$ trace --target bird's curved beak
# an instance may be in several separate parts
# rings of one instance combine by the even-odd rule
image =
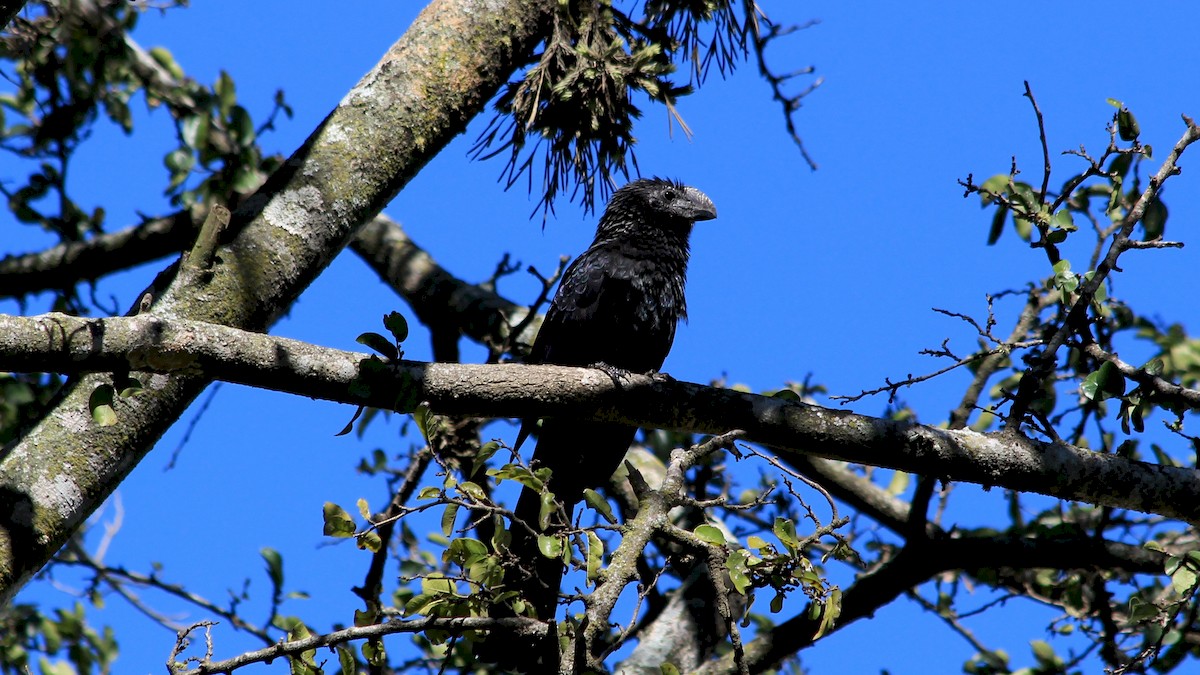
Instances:
[[[710,198],[698,189],[691,187],[687,187],[685,191],[689,199],[690,212],[689,217],[694,221],[699,221],[715,219],[718,215],[715,206]]]

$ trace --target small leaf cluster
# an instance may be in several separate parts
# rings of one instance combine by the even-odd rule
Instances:
[[[41,673],[71,675],[87,675],[110,672],[118,655],[118,646],[112,629],[107,627],[99,631],[88,623],[83,604],[77,602],[71,609],[55,609],[52,614],[43,614],[32,604],[16,604],[0,613],[0,673],[16,675],[36,671]]]
[[[736,548],[727,555],[725,566],[734,589],[741,594],[746,594],[752,590],[769,588],[775,591],[770,603],[770,612],[775,613],[782,611],[787,595],[799,588],[811,601],[810,608],[813,618],[822,618],[817,637],[830,630],[840,611],[840,590],[832,585],[821,575],[807,555],[810,540],[798,538],[794,521],[786,518],[776,518],[772,530],[778,541],[778,546],[757,535],[748,537],[746,548]],[[697,529],[697,535],[711,543],[716,543],[716,537],[724,537],[717,528],[706,525]]]
[[[59,3],[43,0],[28,3],[22,17],[16,18],[0,44],[0,72],[15,88],[0,95],[0,149],[37,164],[22,186],[0,186],[16,219],[55,233],[64,242],[80,241],[103,231],[106,217],[103,208],[88,208],[74,200],[66,182],[75,148],[90,135],[101,115],[130,135],[135,128],[131,104],[140,94],[149,109],[166,108],[176,123],[178,146],[163,157],[169,176],[165,191],[176,205],[189,206],[214,200],[230,204],[236,195],[250,192],[280,164],[281,158],[264,156],[257,141],[280,114],[292,115],[280,91],[275,94],[274,105],[265,122],[256,125],[247,110],[238,103],[234,81],[225,71],[211,87],[190,80],[166,48],[144,50],[128,37],[140,17],[139,3],[112,2],[96,3],[92,11],[67,10]],[[198,172],[205,174],[201,181],[190,185],[188,179]],[[164,8],[187,4],[181,0],[159,4]]]
[[[234,195],[243,195],[254,191],[266,177],[282,164],[279,156],[264,156],[258,144],[260,134],[273,126],[276,117],[280,112],[290,117],[292,113],[280,90],[274,96],[274,106],[265,122],[257,127],[248,111],[238,101],[234,79],[222,70],[213,86],[205,86],[187,78],[179,79],[162,101],[170,111],[176,123],[178,147],[163,158],[170,178],[166,192],[175,204],[187,207],[214,198],[226,202]],[[174,74],[182,75],[171,54],[163,48],[155,48],[150,54],[161,66]],[[198,173],[205,176],[199,183],[189,185],[188,179]],[[152,106],[159,100],[151,99]]]
[[[560,3],[550,38],[521,81],[510,83],[495,103],[497,114],[477,139],[471,154],[478,159],[509,153],[503,174],[509,188],[525,175],[532,184],[536,158],[541,153],[542,207],[549,210],[557,193],[571,190],[572,198],[581,194],[585,209],[593,209],[597,198],[606,199],[618,175],[628,178],[630,168],[636,168],[634,122],[643,112],[633,99],[639,95],[665,106],[687,132],[687,127],[674,109],[678,99],[693,92],[691,84],[678,85],[670,78],[679,63],[691,58],[698,72],[715,62],[723,73],[746,54],[746,25],[740,20],[730,2],[690,1],[682,2],[647,2],[642,20],[635,20],[608,2]],[[700,25],[712,24],[712,36],[701,36]],[[748,2],[746,12],[752,16],[754,2]],[[534,148],[524,150],[531,139]]]
[[[1118,272],[1107,253],[1113,237],[1129,226],[1140,228],[1140,238],[1116,253],[1159,245],[1166,230],[1168,211],[1157,191],[1145,198],[1147,183],[1141,166],[1153,157],[1153,148],[1140,142],[1141,129],[1133,113],[1121,101],[1108,100],[1118,111],[1113,115],[1108,145],[1098,158],[1081,148],[1063,153],[1085,160],[1084,169],[1067,177],[1057,191],[1048,189],[1051,175],[1048,167],[1040,186],[1021,180],[1015,163],[1008,173],[996,175],[978,185],[966,181],[967,193],[978,193],[983,207],[994,209],[987,242],[995,245],[1010,221],[1017,235],[1034,249],[1043,250],[1050,267],[1048,275],[1027,293],[1040,315],[1027,337],[1048,339],[1065,325],[1071,331],[1066,358],[1050,369],[1032,369],[1043,377],[1029,404],[1030,409],[1054,424],[1070,411],[1055,414],[1062,404],[1063,382],[1076,382],[1077,408],[1086,418],[1104,419],[1108,410],[1107,401],[1118,401],[1121,430],[1127,434],[1145,431],[1145,419],[1157,408],[1173,414],[1178,429],[1189,406],[1145,384],[1134,384],[1113,359],[1100,358],[1085,348],[1094,343],[1102,353],[1115,356],[1119,352],[1117,340],[1123,335],[1157,346],[1160,350],[1136,369],[1147,376],[1188,386],[1200,381],[1200,342],[1189,338],[1178,324],[1164,327],[1148,317],[1138,316],[1131,306],[1109,294],[1112,273]],[[992,385],[991,395],[998,405],[1011,399],[1027,370],[1006,359],[1003,366],[1013,367],[1012,374]],[[1089,254],[1084,272],[1076,271],[1067,253],[1080,247]],[[1088,317],[1069,314],[1086,291]],[[1025,367],[1045,359],[1035,348],[1026,357]],[[1094,442],[1079,433],[1069,441],[1085,447]]]
[[[78,241],[102,229],[105,216],[103,208],[88,209],[69,197],[66,181],[71,156],[102,113],[128,134],[134,126],[128,102],[143,86],[133,51],[123,39],[112,39],[133,29],[139,14],[129,3],[102,3],[95,13],[62,11],[55,2],[30,2],[26,8],[26,16],[16,18],[0,43],[0,65],[5,80],[13,84],[16,90],[0,94],[0,149],[38,163],[22,187],[0,187],[8,200],[10,209],[19,222],[38,225],[58,235],[62,241]]]

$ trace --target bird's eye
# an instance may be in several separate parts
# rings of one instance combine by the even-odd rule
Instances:
[[[676,199],[678,195],[676,189],[669,188],[664,190],[662,194],[663,200],[668,202],[672,201]]]

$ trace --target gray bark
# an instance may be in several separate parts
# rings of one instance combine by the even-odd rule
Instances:
[[[437,0],[425,9],[405,34],[349,94],[277,173],[237,210],[211,270],[174,265],[163,272],[151,290],[155,316],[196,320],[254,330],[267,329],[344,246],[357,227],[371,219],[480,110],[538,43],[555,4],[549,0]],[[0,455],[0,603],[7,602],[106,498],[209,382],[208,377],[183,372],[147,378],[147,391],[123,405],[119,423],[102,428],[91,419],[87,400],[96,386],[113,380],[110,375],[86,375],[71,384],[44,419]]]
[[[359,371],[364,355],[222,326],[147,315],[127,318],[84,319],[58,314],[33,317],[0,316],[0,369],[71,372],[128,367],[174,373],[200,371],[204,376],[306,396],[410,412],[423,402],[439,414],[520,418],[565,415],[581,419],[716,434],[735,429],[786,457],[821,457],[1004,488],[1200,522],[1200,470],[1142,462],[1006,432],[983,434],[967,430],[948,430],[877,418],[774,398],[632,373],[617,383],[601,370],[552,366],[443,364],[403,361],[376,373]],[[145,394],[121,403],[121,421],[113,427],[95,428],[85,405],[68,416],[60,408],[50,417],[88,437],[103,438],[108,429],[124,430],[143,415]],[[146,379],[152,391],[168,390],[182,375],[159,375]],[[50,491],[70,485],[50,474],[34,487]],[[102,383],[107,375],[85,380]]]

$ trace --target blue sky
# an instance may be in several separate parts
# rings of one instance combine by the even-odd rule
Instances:
[[[974,344],[973,331],[931,311],[932,306],[982,316],[988,294],[1047,275],[1046,259],[1008,232],[995,247],[985,247],[989,215],[955,183],[971,172],[980,180],[1007,170],[1013,154],[1029,180],[1040,175],[1040,146],[1022,82],[1028,79],[1042,107],[1059,185],[1080,163],[1057,152],[1083,144],[1098,152],[1107,141],[1108,97],[1127,102],[1159,160],[1184,130],[1179,114],[1200,115],[1200,52],[1177,32],[1195,12],[1184,3],[1160,3],[1132,14],[1129,3],[944,3],[922,15],[906,3],[773,2],[763,7],[778,22],[821,21],[771,48],[770,62],[781,71],[813,64],[824,82],[796,118],[819,171],[809,171],[785,134],[781,112],[751,66],[724,80],[715,77],[679,107],[695,137],[686,139],[661,108],[648,106],[638,128],[638,160],[645,174],[678,177],[711,195],[720,218],[696,226],[688,291],[691,320],[680,331],[665,370],[680,379],[703,382],[722,377],[763,390],[811,375],[835,394],[849,394],[942,365],[916,353],[947,338],[964,352]],[[260,604],[268,589],[257,551],[267,545],[284,552],[288,587],[313,596],[285,607],[324,630],[359,606],[347,587],[360,581],[367,559],[349,546],[327,546],[321,535],[320,504],[331,500],[350,507],[359,496],[381,506],[385,486],[356,476],[352,467],[375,447],[403,450],[399,419],[377,424],[364,441],[333,437],[354,412],[345,406],[225,385],[202,414],[195,405],[117,491],[124,515],[106,560],[140,570],[161,561],[164,575],[218,601],[251,574],[251,593]],[[268,151],[289,154],[403,31],[421,3],[362,2],[332,14],[324,3],[262,0],[245,6],[219,1],[144,17],[134,37],[144,46],[166,45],[189,76],[209,83],[227,69],[237,82],[240,101],[260,118],[280,87],[297,114],[262,140]],[[385,210],[447,268],[467,280],[486,280],[504,253],[545,270],[589,243],[596,218],[563,201],[549,221],[528,217],[537,199],[498,184],[501,162],[470,162],[466,151],[486,120],[481,118],[428,166]],[[136,213],[165,214],[163,155],[173,148],[170,124],[162,111],[138,114],[134,137],[101,126],[75,162],[76,197],[84,206],[105,205],[111,230],[136,222]],[[903,600],[802,655],[812,672],[956,672],[974,649]],[[347,350],[388,311],[407,309],[349,252],[312,285],[273,333]],[[1181,250],[1134,252],[1125,257],[1114,290],[1142,312],[1194,326],[1197,300],[1186,283],[1200,265],[1195,244]],[[175,639],[113,599],[92,620],[113,625],[123,645],[118,673],[160,672]],[[1016,664],[1031,665],[1027,640],[1046,638],[1043,627],[1052,613],[1009,605],[970,622],[983,643],[1008,650]],[[1168,238],[1190,241],[1197,217],[1194,157],[1184,155],[1184,173],[1167,188]],[[938,423],[958,403],[964,376],[954,374],[901,393],[927,423]],[[129,306],[162,262],[102,282],[99,295]],[[51,240],[5,217],[0,253],[33,251]],[[997,495],[964,498],[963,523],[1000,523]],[[44,582],[31,585],[18,600],[70,605],[72,599]],[[500,291],[518,302],[533,299],[533,284],[516,276],[502,281]],[[222,633],[215,656],[230,656],[254,644]],[[405,348],[410,359],[430,358],[424,335],[416,332]],[[2,154],[0,179],[12,180],[30,169]],[[200,417],[173,470],[164,471],[189,422]],[[887,402],[876,396],[851,408],[879,415]],[[99,519],[110,522],[117,510],[111,502]],[[284,671],[281,663],[244,672]],[[0,312],[18,312],[14,302],[0,302]],[[980,491],[961,486],[957,499]],[[1066,250],[1082,262],[1086,249]],[[27,311],[45,311],[41,297]]]

